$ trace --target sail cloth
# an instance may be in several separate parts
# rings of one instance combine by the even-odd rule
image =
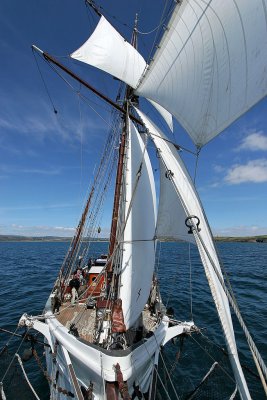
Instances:
[[[114,76],[134,88],[136,88],[139,81],[147,65],[141,54],[118,33],[112,25],[102,15],[93,33],[85,43],[78,49],[71,54],[72,58],[100,69]],[[172,115],[166,110],[155,102],[151,101],[153,105],[163,117],[171,130],[173,129],[172,120]]]
[[[146,72],[137,89],[136,93],[160,104],[176,118],[189,134],[197,146],[202,146],[226,128],[235,120],[266,95],[267,91],[267,43],[266,0],[211,0],[185,0],[177,5],[152,62]]]
[[[150,103],[154,106],[161,115],[166,122],[172,132],[173,132],[173,120],[172,116],[168,111],[158,104],[152,100],[150,100],[148,99]]]
[[[156,219],[156,203],[155,184],[151,165],[145,145],[142,139],[133,124],[129,121],[129,142],[127,154],[126,180],[125,191],[125,213],[126,225],[124,233],[123,244],[122,269],[120,284],[120,299],[121,297],[125,324],[127,329],[133,326],[139,317],[148,299],[153,275],[155,259],[155,249],[154,242]],[[140,173],[140,177],[138,181],[138,173]]]
[[[159,201],[157,222],[156,231],[156,238],[160,240],[169,241],[181,240],[193,243],[195,244],[195,240],[193,235],[188,235],[188,229],[184,222],[187,217],[185,210],[182,205],[177,199],[177,192],[176,192],[167,170],[161,159],[160,160],[160,192]]]
[[[71,57],[75,59],[96,67],[110,74],[123,81],[135,89],[146,66],[146,62],[139,52],[123,38],[103,16],[101,16],[99,23],[94,31],[87,41],[78,49],[71,54]]]
[[[213,268],[212,264],[213,262],[222,277],[221,269],[209,226],[206,220],[205,214],[191,179],[177,151],[173,145],[165,140],[167,138],[152,121],[140,111],[136,109],[137,112],[147,128],[156,147],[163,166],[164,166],[166,175],[172,184],[173,188],[172,193],[169,188],[168,194],[174,199],[174,191],[176,194],[177,207],[173,201],[172,208],[169,208],[169,220],[173,217],[173,223],[181,225],[186,224],[183,218],[192,215],[199,217],[200,223],[200,230],[199,234],[206,248],[204,248],[198,237],[194,234],[206,275],[222,326],[227,344],[229,356],[239,390],[242,399],[250,399],[250,397],[238,356],[228,300]],[[161,201],[168,201],[165,207],[159,206],[159,213],[163,208],[165,211],[165,215],[159,215],[158,219],[166,218],[167,206],[170,205],[166,196],[162,198],[161,194]],[[178,226],[176,234],[174,226],[171,230],[173,236],[181,237],[181,230]],[[170,222],[165,228],[162,220],[157,227],[159,234],[162,227],[164,233],[166,228],[170,226]],[[177,222],[176,212],[179,217]],[[166,189],[167,185],[160,189]],[[189,234],[187,236],[194,236]]]

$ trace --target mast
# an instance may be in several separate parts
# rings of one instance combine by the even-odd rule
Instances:
[[[109,255],[108,259],[110,260],[114,252],[116,244],[118,223],[119,208],[120,204],[121,193],[123,173],[123,169],[125,152],[127,140],[128,128],[128,116],[130,116],[128,108],[128,99],[133,95],[133,90],[128,84],[125,91],[124,108],[123,106],[124,112],[123,116],[124,120],[119,150],[119,155],[116,180],[114,200],[112,218],[110,238]],[[133,47],[137,48],[137,29],[138,15],[136,14],[133,31],[131,43]],[[108,266],[108,272],[112,272],[112,263],[111,260]],[[117,287],[115,289],[117,293]],[[117,286],[117,282],[115,286]]]
[[[125,91],[124,108],[124,122],[122,132],[120,145],[119,150],[119,157],[117,171],[113,209],[111,227],[110,233],[109,260],[115,250],[117,231],[120,200],[123,173],[123,163],[125,152],[126,141],[126,137],[128,129],[128,121],[127,123],[129,113],[128,106],[128,100],[133,93],[133,90],[128,84]],[[136,13],[131,43],[134,48],[138,47],[137,46],[137,26],[138,18]],[[110,273],[112,269],[112,263],[110,262],[108,269]]]
[[[122,107],[115,102],[107,96],[100,92],[94,87],[86,81],[80,77],[71,70],[65,66],[55,58],[51,55],[38,48],[37,46],[33,45],[32,44],[32,49],[38,52],[46,61],[51,62],[80,83],[88,89],[90,90],[106,102],[122,113],[126,115],[126,108]],[[143,123],[137,118],[133,115],[129,114],[130,119],[143,126]]]

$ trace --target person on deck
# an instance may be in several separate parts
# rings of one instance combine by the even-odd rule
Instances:
[[[76,298],[77,300],[78,298],[78,290],[80,286],[80,281],[76,274],[74,274],[72,279],[70,280],[69,285],[71,288],[71,293],[72,295],[71,300],[71,304],[74,306]]]

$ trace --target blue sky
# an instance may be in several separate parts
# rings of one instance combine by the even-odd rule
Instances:
[[[38,63],[52,99],[58,112],[56,115],[46,92],[30,47],[32,43],[54,55],[108,95],[114,98],[118,84],[108,75],[69,60],[67,56],[85,41],[96,24],[97,18],[86,9],[83,0],[30,0],[26,2],[2,0],[0,4],[0,49],[1,53],[0,118],[0,234],[39,235],[53,235],[68,236],[72,235],[80,215],[89,183],[92,179],[92,170],[95,166],[106,137],[106,124],[96,113],[108,121],[110,116],[110,108],[74,83],[76,90],[82,90],[94,110],[83,103],[38,57]],[[267,102],[265,98],[223,133],[202,149],[197,176],[197,187],[213,231],[217,235],[246,235],[267,234],[266,208],[267,200]],[[103,6],[106,16],[129,41],[135,12],[139,12],[139,29],[143,32],[152,31],[157,25],[164,5],[164,1],[146,0],[125,1],[121,0],[103,0],[98,2]],[[139,44],[140,52],[147,58],[155,35],[140,35]],[[193,149],[193,144],[176,122],[174,136],[177,142]],[[102,226],[103,232],[109,232],[109,208],[103,214]],[[184,159],[192,172],[194,167],[194,158],[183,152]]]

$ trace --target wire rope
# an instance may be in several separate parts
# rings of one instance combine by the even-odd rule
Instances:
[[[22,339],[19,345],[10,362],[0,382],[0,384],[3,384],[3,382],[5,378],[6,377],[9,370],[16,356],[16,353],[18,353],[26,337],[26,334]]]
[[[221,276],[208,251],[205,244],[202,239],[196,227],[194,225],[192,228],[194,232],[195,236],[201,244],[206,254],[219,281],[232,307],[236,315],[240,325],[244,333],[248,343],[254,354],[265,376],[265,379],[267,379],[267,369],[265,364],[252,338],[248,330],[240,312],[235,299],[233,299],[230,292],[226,286],[222,277]]]
[[[50,101],[53,108],[54,113],[57,114],[57,111],[54,104],[51,96],[49,92],[48,87],[41,72],[39,65],[37,61],[36,55],[34,50],[32,47],[32,51],[37,67],[37,68],[41,77],[41,79],[43,83],[45,90]]]
[[[190,336],[190,337],[208,356],[213,362],[217,362],[219,367],[231,381],[235,383],[235,381],[232,377],[220,364],[207,350],[205,347],[204,347],[195,339],[193,335]]]
[[[176,398],[177,399],[179,400],[179,397],[177,393],[172,380],[167,367],[164,360],[162,353],[162,351],[159,352],[159,353],[161,357],[163,364],[164,367],[167,374],[169,380],[171,384],[173,390],[175,394]]]

